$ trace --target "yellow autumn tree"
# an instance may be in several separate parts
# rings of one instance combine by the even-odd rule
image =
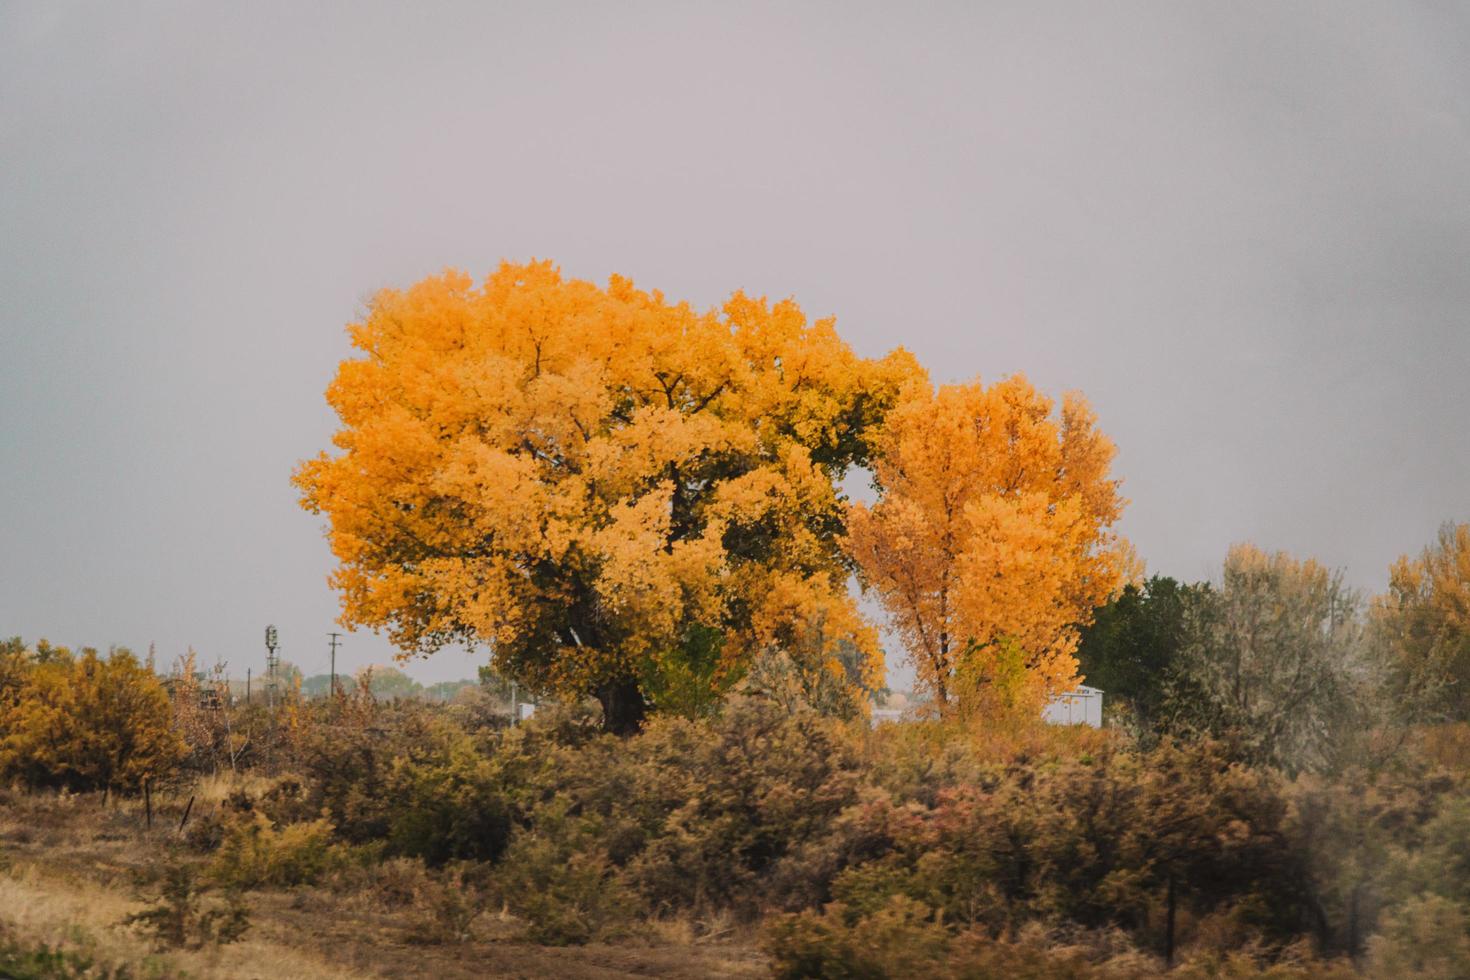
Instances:
[[[1000,693],[1006,701],[1030,701],[1075,683],[1077,631],[1132,571],[1132,549],[1111,530],[1125,504],[1108,472],[1115,447],[1096,427],[1093,413],[1080,395],[1066,395],[1059,410],[1019,374],[991,385],[914,386],[888,417],[879,437],[873,468],[879,499],[872,507],[854,505],[850,512],[848,545],[866,587],[875,592],[915,666],[917,677],[943,713],[963,694]]]
[[[79,654],[41,642],[36,649],[16,657],[12,649],[6,659],[19,668],[13,697],[0,700],[0,777],[39,786],[58,786],[109,791],[135,791],[148,781],[160,781],[171,774],[185,752],[183,742],[173,728],[169,698],[158,677],[127,650],[113,649],[105,658],[89,647]]]
[[[305,508],[326,515],[344,624],[386,629],[406,656],[455,643],[489,643],[497,670],[543,691],[598,698],[609,730],[630,731],[664,695],[686,707],[695,688],[712,694],[738,675],[754,651],[781,644],[808,669],[831,671],[845,643],[864,650],[867,681],[876,685],[882,667],[875,636],[851,606],[840,542],[845,508],[834,484],[850,464],[867,461],[869,434],[919,368],[902,350],[878,362],[856,357],[826,319],[810,324],[794,302],[769,303],[737,293],[719,311],[701,312],[615,276],[606,287],[565,278],[548,262],[502,266],[479,286],[458,271],[431,277],[406,290],[382,290],[349,334],[362,356],[344,361],[327,394],[343,425],[334,440],[339,452],[304,462],[295,475]]]

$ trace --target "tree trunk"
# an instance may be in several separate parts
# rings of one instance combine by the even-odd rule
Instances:
[[[1354,885],[1350,895],[1349,915],[1347,945],[1347,953],[1354,962],[1358,961],[1360,951],[1359,930],[1359,898],[1362,886],[1360,881]]]
[[[1166,919],[1165,952],[1166,965],[1171,969],[1174,962],[1175,949],[1176,903],[1176,891],[1174,874],[1170,872],[1167,882]]]
[[[595,694],[603,709],[603,731],[622,736],[631,735],[639,731],[646,715],[647,705],[637,681],[628,677],[601,687]]]

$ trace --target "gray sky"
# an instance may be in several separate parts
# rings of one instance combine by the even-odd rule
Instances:
[[[1470,519],[1470,16],[1458,3],[1026,3],[1008,5],[402,4],[0,4],[0,634],[180,651],[261,667],[263,624],[278,623],[287,659],[322,671],[336,607],[319,520],[298,510],[288,478],[295,461],[325,447],[334,422],[321,393],[348,345],[342,329],[372,292],[454,265],[481,276],[502,258],[554,257],[568,274],[603,281],[612,271],[706,307],[735,289],[797,298],[811,315],[836,314],[841,332],[865,355],[907,344],[941,381],[1025,372],[1046,390],[1083,389],[1121,450],[1116,464],[1132,502],[1123,525],[1154,572],[1206,578],[1237,539],[1321,557],[1365,588],[1382,588],[1392,558],[1424,546],[1444,519]],[[341,655],[345,669],[387,657],[385,641],[354,634]],[[460,651],[412,669],[426,681],[473,673]]]

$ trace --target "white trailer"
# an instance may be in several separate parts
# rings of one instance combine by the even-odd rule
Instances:
[[[1050,724],[1067,725],[1084,724],[1098,728],[1102,727],[1103,690],[1081,685],[1073,691],[1061,694],[1053,695],[1043,710],[1043,720]]]

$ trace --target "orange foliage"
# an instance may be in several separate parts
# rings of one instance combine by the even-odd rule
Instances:
[[[1111,529],[1125,504],[1108,472],[1114,449],[1081,396],[1068,394],[1057,417],[1051,401],[1018,375],[991,385],[915,386],[889,416],[880,438],[874,473],[881,500],[871,508],[856,504],[849,517],[849,549],[860,565],[865,583],[876,592],[915,664],[920,682],[931,690],[943,711],[962,690],[967,698],[1005,682],[1004,703],[1029,702],[1075,683],[1077,629],[1133,572],[1132,552]],[[1011,669],[1015,649],[1020,651],[1019,671]]]
[[[833,480],[869,455],[865,435],[920,369],[902,350],[877,363],[858,358],[836,334],[831,319],[809,324],[796,304],[733,295],[721,311],[701,313],[615,276],[606,287],[564,278],[549,262],[502,266],[479,287],[458,271],[431,277],[404,291],[384,290],[350,332],[363,357],[343,362],[327,396],[343,423],[334,440],[341,453],[305,461],[295,476],[305,508],[328,516],[344,625],[386,628],[404,652],[428,652],[450,642],[489,642],[500,669],[546,691],[595,694],[636,723],[645,695],[667,668],[726,684],[753,650],[785,635],[820,638],[806,654],[811,669],[825,669],[844,640],[862,646],[875,679],[882,666],[874,635],[851,608],[838,540],[844,512]],[[717,664],[692,664],[714,632]]]

